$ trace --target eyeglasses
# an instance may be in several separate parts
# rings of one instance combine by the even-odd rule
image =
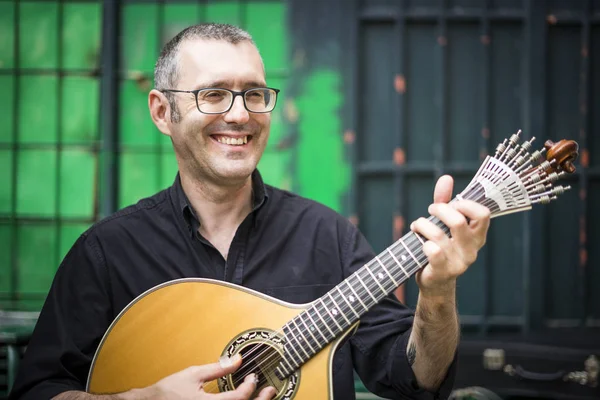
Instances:
[[[272,111],[276,105],[277,97],[280,90],[272,88],[252,88],[242,91],[234,91],[222,88],[205,88],[190,91],[166,89],[159,91],[164,92],[189,93],[193,93],[195,96],[197,107],[200,112],[206,114],[219,114],[228,112],[231,108],[236,97],[242,96],[244,105],[247,111],[255,113],[267,113]]]

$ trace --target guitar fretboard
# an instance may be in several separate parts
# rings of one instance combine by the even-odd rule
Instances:
[[[323,296],[316,300],[312,306],[288,322],[283,329],[285,336],[285,356],[278,369],[279,376],[287,376],[355,323],[361,316],[391,293],[400,285],[428,263],[422,249],[425,239],[414,232],[409,232]],[[428,218],[448,234],[449,230],[438,218]]]

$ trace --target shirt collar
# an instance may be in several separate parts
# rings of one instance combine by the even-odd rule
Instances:
[[[179,173],[178,172],[172,187],[174,191],[174,200],[177,211],[182,214],[189,230],[192,236],[197,232],[200,226],[200,223],[196,213],[183,189]],[[258,217],[258,211],[268,199],[268,195],[266,186],[258,169],[255,169],[251,176],[252,180],[253,198],[253,210],[252,210],[254,226],[256,226]]]

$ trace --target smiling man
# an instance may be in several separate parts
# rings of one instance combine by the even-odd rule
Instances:
[[[170,280],[189,277],[218,279],[244,286],[290,302],[307,303],[317,299],[373,258],[373,251],[359,231],[347,219],[320,204],[264,184],[256,167],[268,142],[271,118],[279,90],[268,86],[262,59],[249,33],[229,25],[205,24],[187,28],[166,44],[155,67],[155,88],[149,94],[148,101],[151,118],[160,131],[171,138],[179,170],[172,186],[95,224],[77,240],[58,270],[16,380],[10,399],[147,399],[224,399],[273,398],[274,390],[268,386],[256,394],[256,378],[251,375],[234,391],[214,395],[203,392],[202,383],[235,371],[241,363],[241,359],[224,359],[209,365],[189,367],[150,386],[115,395],[96,396],[84,392],[90,365],[99,343],[110,324],[131,301],[150,288]],[[489,210],[470,201],[459,201],[455,207],[447,206],[452,190],[452,179],[443,176],[436,186],[430,213],[441,219],[451,230],[452,239],[427,220],[419,219],[412,227],[428,239],[423,248],[430,262],[417,276],[420,293],[415,314],[390,295],[364,315],[357,332],[338,349],[333,362],[334,398],[345,400],[354,398],[353,371],[357,372],[367,387],[382,397],[404,399],[448,398],[453,383],[459,330],[455,302],[456,279],[472,264],[485,239],[489,222]],[[198,310],[199,316],[219,310]]]

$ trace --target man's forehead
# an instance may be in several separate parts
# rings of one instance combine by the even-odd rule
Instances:
[[[234,44],[225,41],[196,39],[183,42],[180,49],[178,62],[181,81],[190,84],[200,81],[260,81],[264,81],[264,67],[260,56],[255,46],[250,41],[244,41]]]

